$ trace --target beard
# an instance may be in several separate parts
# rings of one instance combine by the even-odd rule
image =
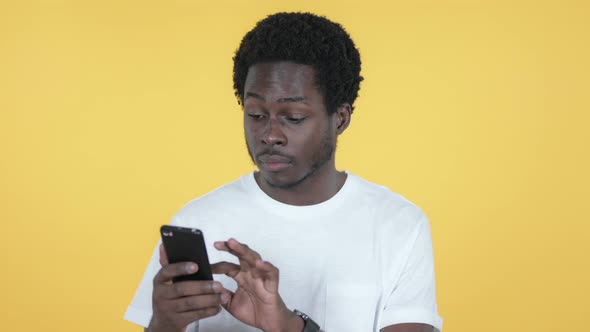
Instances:
[[[312,154],[310,160],[309,165],[305,170],[304,174],[296,179],[291,180],[290,182],[277,184],[272,182],[271,179],[266,178],[263,174],[261,174],[266,183],[271,187],[282,189],[292,189],[314,175],[317,171],[319,169],[327,163],[333,158],[336,147],[336,141],[330,135],[330,131],[326,130],[322,136],[319,146]],[[289,158],[295,167],[296,167],[298,163],[293,157],[273,152],[272,148],[259,154],[274,154]],[[253,163],[257,165],[256,160],[246,139],[246,143],[249,155]]]

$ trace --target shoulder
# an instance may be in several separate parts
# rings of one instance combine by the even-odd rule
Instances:
[[[221,186],[213,190],[202,196],[195,198],[184,205],[174,216],[174,220],[178,221],[187,220],[197,215],[205,216],[213,211],[220,211],[227,207],[228,205],[243,202],[248,195],[249,188],[247,179],[252,174],[248,174],[241,177],[236,180]]]
[[[389,213],[402,213],[408,217],[416,218],[420,218],[424,217],[424,214],[420,208],[414,203],[402,195],[385,186],[368,181],[354,174],[349,174],[349,175],[354,183],[357,198],[364,203],[370,205],[379,210]]]
[[[382,227],[392,227],[399,231],[403,229],[408,231],[414,230],[422,223],[427,222],[427,218],[421,208],[407,198],[385,186],[374,183],[352,174],[349,174],[355,186],[355,193],[359,206],[370,206],[376,221]]]

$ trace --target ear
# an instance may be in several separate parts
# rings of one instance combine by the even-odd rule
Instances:
[[[347,103],[343,103],[338,107],[336,111],[333,115],[333,118],[335,122],[336,131],[337,135],[342,134],[348,127],[350,123],[351,119],[352,109],[351,105]]]

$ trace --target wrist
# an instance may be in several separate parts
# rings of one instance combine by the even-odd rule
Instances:
[[[288,310],[288,318],[285,325],[283,327],[282,332],[302,332],[304,328],[304,320],[299,316],[292,311]]]
[[[152,316],[152,318],[148,326],[145,330],[145,332],[181,332],[185,330],[186,329],[183,329],[177,330],[171,327],[161,323],[155,316]]]
[[[303,332],[322,332],[322,331],[319,325],[310,317],[306,314],[298,310],[294,310],[294,313],[303,320],[304,323]]]
[[[304,320],[292,311],[286,309],[281,318],[277,328],[273,328],[268,330],[263,330],[266,332],[302,332],[304,328]]]

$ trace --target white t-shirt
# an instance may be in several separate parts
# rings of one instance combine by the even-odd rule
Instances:
[[[437,312],[432,244],[428,220],[421,210],[398,194],[350,174],[340,191],[327,201],[312,206],[294,206],[281,203],[271,198],[260,189],[251,173],[204,196],[190,202],[174,216],[171,224],[201,229],[204,234],[210,262],[227,261],[237,263],[237,259],[228,253],[215,250],[213,241],[224,241],[231,237],[247,245],[280,270],[279,293],[289,309],[297,309],[309,315],[325,332],[346,332],[377,331],[386,326],[402,323],[425,323],[442,330],[442,320]],[[160,268],[157,247],[134,297],[125,315],[125,319],[147,328],[152,314],[152,280]],[[246,332],[259,330],[242,324],[224,310],[219,314],[189,325],[188,331],[209,332]],[[224,275],[215,275],[215,279],[232,291],[236,288],[235,282]]]

